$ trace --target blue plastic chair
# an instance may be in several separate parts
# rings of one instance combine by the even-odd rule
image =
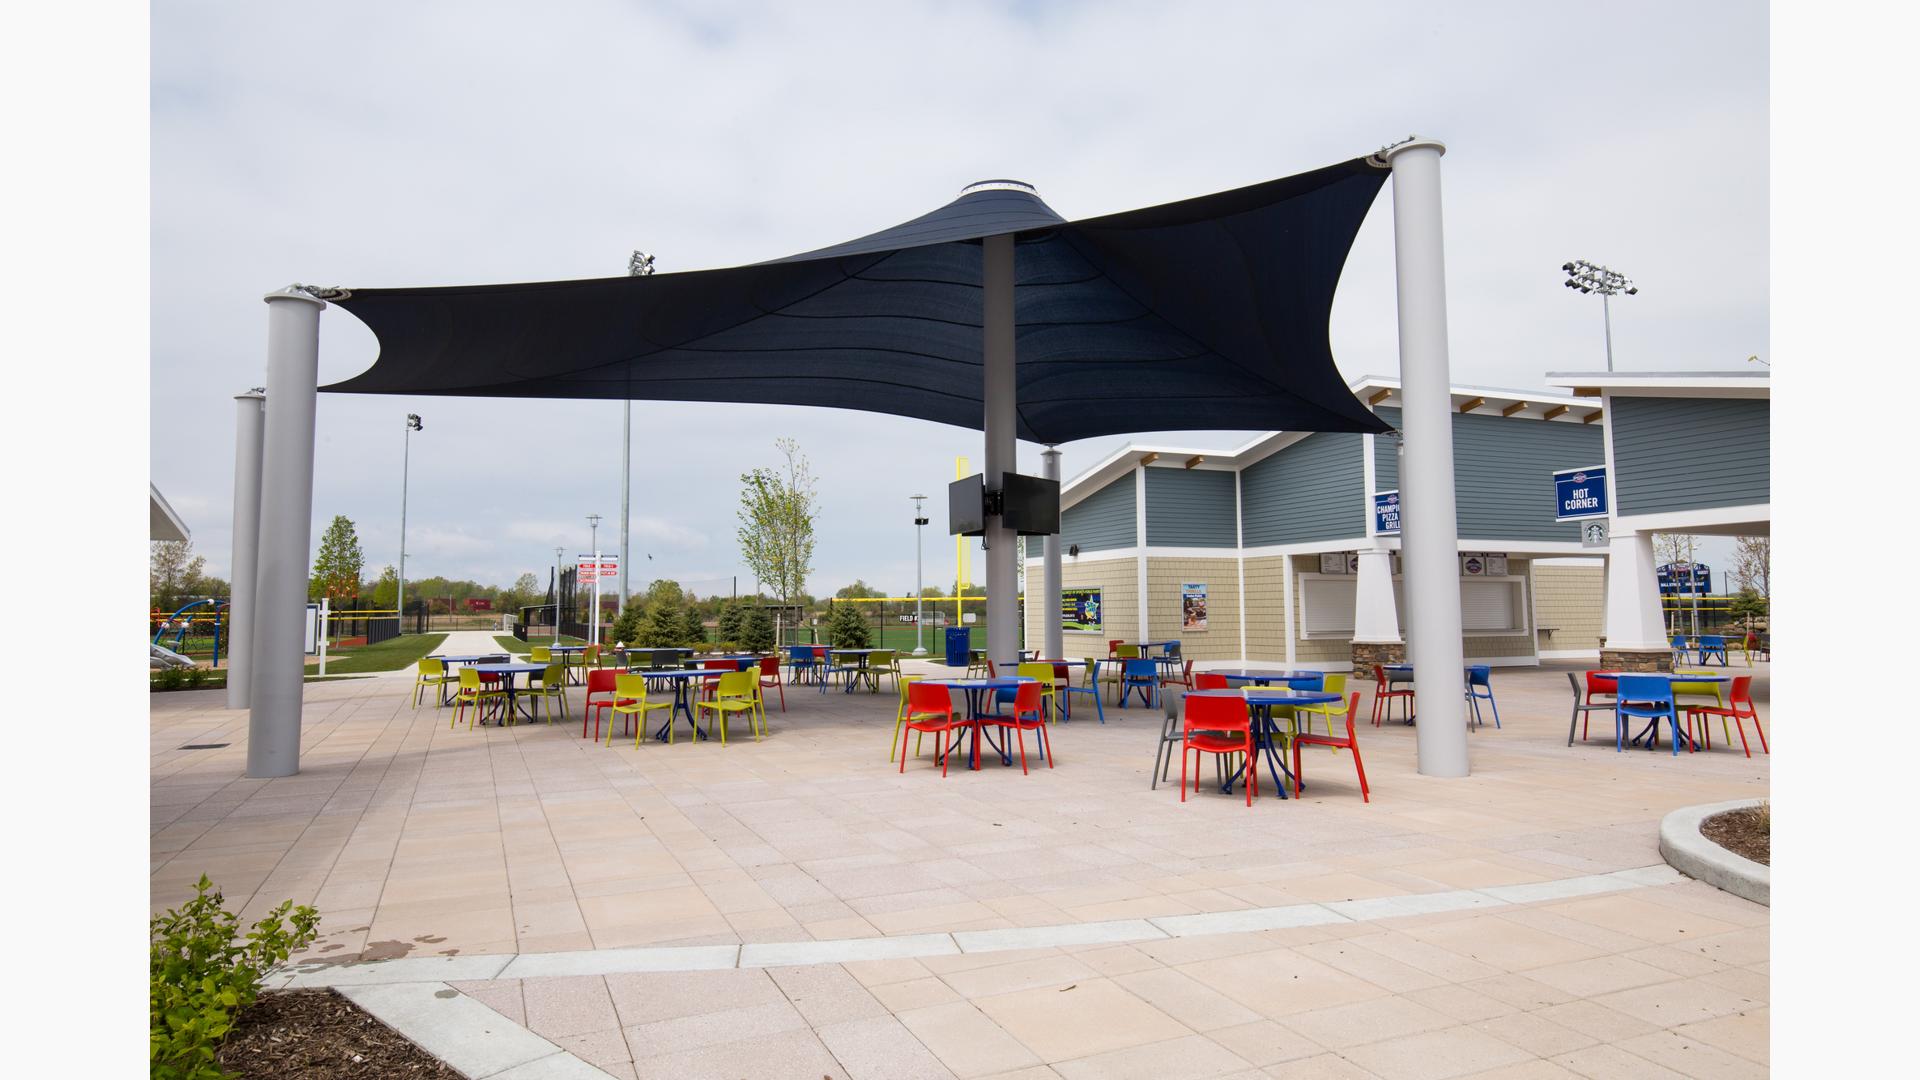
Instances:
[[[1710,635],[1702,635],[1699,640],[1697,649],[1698,663],[1705,664],[1709,662],[1710,657],[1717,656],[1720,660],[1723,667],[1729,666],[1727,644],[1724,636]]]
[[[1491,704],[1497,730],[1501,727],[1497,706],[1490,684],[1490,665],[1467,665],[1466,695],[1473,710],[1475,726],[1479,726],[1482,722],[1477,700],[1485,699]],[[1480,693],[1480,689],[1484,689],[1486,693]]]
[[[1140,691],[1142,702],[1149,707],[1153,707],[1157,700],[1155,696],[1158,684],[1158,661],[1151,658],[1122,660],[1122,680],[1119,707],[1125,708],[1128,693],[1136,688]]]
[[[1616,717],[1616,751],[1623,751],[1626,737],[1627,719],[1631,717],[1653,719],[1666,718],[1670,723],[1673,744],[1672,753],[1678,755],[1681,737],[1679,722],[1670,680],[1662,676],[1633,675],[1621,674],[1618,679],[1615,709]],[[1657,737],[1657,730],[1652,733]]]
[[[1676,665],[1689,663],[1687,639],[1681,635],[1675,635],[1670,642],[1670,646],[1674,654],[1674,661]]]
[[[1097,716],[1100,723],[1104,725],[1104,709],[1101,701],[1099,677],[1099,661],[1095,660],[1090,663],[1090,675],[1087,686],[1074,686],[1070,677],[1067,685],[1058,691],[1061,695],[1084,694],[1090,696],[1095,703]],[[1062,697],[1063,718],[1070,720],[1071,705],[1069,697]]]
[[[811,646],[803,645],[789,645],[787,649],[791,672],[790,682],[799,683],[804,675],[811,678],[817,666]]]

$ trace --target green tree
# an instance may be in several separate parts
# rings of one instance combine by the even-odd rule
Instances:
[[[637,602],[630,602],[619,614],[602,637],[616,643],[635,644],[640,642],[642,629],[645,617],[642,605]]]
[[[716,621],[715,634],[718,641],[740,643],[743,637],[746,619],[746,609],[743,604],[736,602],[727,602],[721,607]]]
[[[1744,588],[1733,598],[1729,609],[1732,616],[1741,620],[1750,629],[1754,619],[1766,617],[1769,605],[1768,599],[1752,586]]]
[[[786,459],[784,469],[759,468],[744,474],[737,535],[743,560],[756,577],[785,604],[793,604],[802,593],[811,570],[815,544],[814,522],[816,502],[815,483],[808,462],[794,439],[780,438],[774,444]]]
[[[842,599],[865,598],[875,598],[887,595],[882,591],[874,588],[865,583],[863,579],[858,579],[853,583],[843,587],[836,591],[834,597]]]
[[[392,610],[398,599],[398,581],[396,569],[392,564],[382,568],[378,578],[368,591],[368,598],[375,608],[382,610]]]
[[[317,600],[323,596],[345,598],[359,595],[365,561],[352,521],[343,515],[336,515],[323,535],[310,578],[310,599]]]
[[[666,579],[655,579],[649,585],[641,601],[648,607],[664,602],[668,602],[677,605],[686,603],[686,597],[684,591],[677,581]]]
[[[764,607],[754,606],[746,614],[744,626],[737,641],[744,650],[752,652],[764,652],[772,650],[775,645],[776,630],[772,616]]]
[[[524,572],[516,579],[513,585],[501,591],[497,604],[504,611],[517,614],[519,608],[542,602],[544,598],[544,592],[538,579],[532,572]]]
[[[708,644],[707,630],[698,612],[689,606],[680,608],[681,627],[678,639],[675,644],[697,647]]]
[[[191,540],[152,542],[150,556],[150,602],[155,609],[170,613],[196,594],[204,573],[205,559],[193,553]]]
[[[870,648],[869,629],[859,605],[850,603],[836,603],[831,606],[826,627],[827,643],[840,648]]]

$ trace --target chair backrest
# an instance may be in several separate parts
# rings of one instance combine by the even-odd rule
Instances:
[[[565,675],[563,666],[558,664],[549,664],[541,674],[542,683],[543,687],[558,687],[564,685]]]
[[[810,646],[813,656],[816,661],[823,661],[827,659],[828,653],[828,647],[819,645]]]
[[[1590,699],[1593,694],[1617,694],[1618,690],[1617,679],[1594,670],[1585,671],[1586,691]]]
[[[1617,680],[1618,685],[1617,696],[1621,702],[1672,706],[1676,687],[1665,678],[1658,676],[1621,674]]]
[[[531,647],[530,654],[530,662],[539,663],[545,663],[551,660],[552,653],[549,646],[536,646]]]
[[[1752,711],[1752,700],[1750,694],[1750,687],[1753,677],[1749,675],[1734,676],[1730,692],[1730,702],[1737,706],[1742,705],[1748,706],[1748,711]]]
[[[1677,635],[1672,638],[1670,644],[1673,649],[1686,649],[1686,640],[1684,636]]]
[[[1118,654],[1117,649],[1124,643],[1124,639],[1111,639],[1107,641],[1109,652],[1109,658],[1117,657]]]
[[[779,659],[776,655],[760,658],[758,664],[761,677],[772,676],[778,679],[779,671]]]
[[[1476,664],[1467,666],[1467,675],[1469,685],[1490,687],[1490,665]]]
[[[752,671],[742,671],[737,669],[720,675],[717,694],[719,698],[736,697],[750,697],[754,694],[757,675]]]
[[[1164,655],[1177,658],[1181,656],[1181,642],[1177,641],[1168,642],[1164,647]]]
[[[614,676],[611,689],[617,698],[646,700],[646,676],[642,674],[623,674],[615,672],[608,672]],[[592,678],[599,672],[590,672],[589,677],[589,692],[592,692]]]
[[[1156,677],[1158,668],[1156,662],[1149,658],[1129,658],[1122,661],[1123,672],[1124,676],[1130,679],[1152,679]]]
[[[1137,645],[1120,644],[1116,650],[1116,656],[1123,660],[1137,658],[1141,656],[1141,647]]]
[[[650,666],[655,670],[672,670],[678,668],[680,661],[678,652],[671,650],[655,650],[651,653]]]
[[[1322,692],[1338,694],[1346,693],[1348,677],[1347,673],[1326,673],[1321,676],[1320,683],[1320,688]]]
[[[592,666],[596,665],[601,652],[601,646],[597,644],[591,644],[586,647],[584,654],[585,662],[588,666]]]
[[[890,650],[876,650],[868,655],[868,666],[875,669],[882,668],[890,668],[894,662],[895,652]]]
[[[461,690],[478,690],[481,684],[480,672],[471,667],[463,667],[459,672]]]
[[[1015,690],[1014,707],[1016,718],[1025,713],[1038,713],[1041,708],[1042,685],[1038,682],[1021,683]],[[1050,673],[1045,677],[1050,679]]]
[[[729,659],[709,659],[702,662],[702,670],[714,670],[739,671],[739,662]]]
[[[1050,665],[1053,671],[1053,679],[1056,685],[1064,685],[1070,683],[1071,679],[1069,665],[1063,662],[1055,662]]]
[[[1724,649],[1726,645],[1725,637],[1720,635],[1703,635],[1699,640],[1701,647],[1711,649]]]
[[[1202,672],[1194,677],[1194,688],[1198,690],[1229,689],[1229,681],[1225,675],[1212,672]]]
[[[1243,698],[1188,695],[1185,699],[1184,729],[1189,731],[1198,730],[1234,732],[1249,730],[1250,716],[1247,704]]]
[[[418,663],[418,672],[423,675],[444,675],[446,671],[446,661],[434,658],[422,658]]]
[[[588,672],[586,691],[589,696],[598,693],[611,693],[615,691],[617,678],[623,675],[613,669],[596,669]]]
[[[945,685],[929,684],[919,681],[907,683],[907,691],[908,711],[914,713],[938,713],[952,717],[952,698]]]
[[[1347,737],[1350,743],[1358,742],[1355,724],[1361,695],[1357,691],[1350,694],[1349,707],[1346,719]]]
[[[803,663],[808,661],[813,657],[810,647],[802,645],[791,645],[786,648],[790,659],[794,663]]]
[[[1055,670],[1053,664],[1035,662],[1019,663],[1016,669],[1016,675],[1036,679],[1049,686],[1053,684]]]
[[[1385,693],[1387,686],[1387,672],[1384,665],[1374,664],[1375,682],[1375,687],[1376,693]]]

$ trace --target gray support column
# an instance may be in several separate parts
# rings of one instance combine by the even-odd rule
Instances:
[[[301,734],[304,654],[302,621],[307,600],[309,547],[311,531],[319,314],[326,304],[291,285],[265,297],[269,307],[266,427],[261,485],[259,547],[254,604],[251,706],[246,775],[253,778],[289,776],[298,773]]]
[[[1393,173],[1395,249],[1406,471],[1401,477],[1403,571],[1406,584],[1408,644],[1415,666],[1418,771],[1425,776],[1462,777],[1470,773],[1463,701],[1463,649],[1460,602],[1440,172],[1443,143],[1415,138],[1385,152]]]
[[[1015,237],[1008,233],[983,239],[984,486],[989,490],[1000,490],[1003,474],[1017,472],[1015,317]],[[996,515],[986,517],[985,527],[988,652],[1002,671],[1011,672],[1018,661],[1020,642],[1017,591],[1017,535]]]
[[[1043,630],[1043,656],[1049,659],[1065,659],[1061,613],[1062,565],[1061,536],[1056,532],[1045,537],[1043,543],[1043,585],[1038,603],[1043,606],[1040,613]],[[1060,451],[1050,444],[1042,453],[1042,477],[1058,482],[1060,478]]]
[[[257,389],[236,396],[236,449],[232,536],[231,587],[228,616],[227,707],[231,709],[247,708],[251,700],[253,608],[259,537],[262,457],[265,425],[264,394]]]

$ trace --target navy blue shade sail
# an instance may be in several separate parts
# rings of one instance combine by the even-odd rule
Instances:
[[[1015,233],[1015,287],[1018,436],[1045,443],[1145,431],[1218,429],[1380,432],[1388,429],[1345,386],[1332,361],[1327,328],[1335,290],[1351,244],[1389,171],[1358,159],[1307,173],[1189,200],[1074,222],[1064,221],[1023,184],[988,182],[921,218],[854,241],[766,263],[653,276],[434,288],[343,290],[334,300],[373,330],[381,350],[372,368],[323,390],[341,393],[782,403],[878,411],[977,429],[983,428],[981,237]]]

